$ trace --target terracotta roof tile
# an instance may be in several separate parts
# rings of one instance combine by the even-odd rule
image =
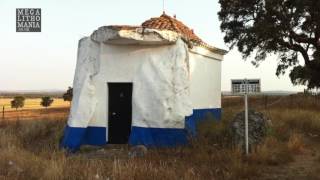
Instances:
[[[175,18],[172,17],[164,13],[159,17],[154,17],[149,19],[144,22],[143,22],[141,26],[116,25],[108,26],[109,28],[117,30],[133,30],[139,28],[145,28],[163,30],[168,30],[173,31],[180,34],[185,41],[190,45],[195,45],[203,47],[211,51],[216,52],[223,54],[227,54],[227,51],[212,46],[206,43],[199,38],[193,31],[193,30],[188,27],[180,21]]]
[[[142,23],[142,27],[146,28],[164,30],[170,30],[176,32],[180,34],[188,41],[190,41],[198,43],[203,42],[193,31],[193,30],[188,27],[185,25],[180,21],[175,18],[169,16],[164,13],[160,17],[154,18],[152,18]]]

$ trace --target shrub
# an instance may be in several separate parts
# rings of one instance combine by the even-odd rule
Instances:
[[[52,104],[54,100],[50,97],[48,96],[44,96],[46,97],[42,97],[42,99],[40,103],[40,105],[46,108],[50,106],[52,105],[50,104]]]

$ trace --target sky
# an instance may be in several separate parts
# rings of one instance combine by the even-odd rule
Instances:
[[[75,68],[78,40],[84,36],[88,36],[97,28],[104,25],[139,25],[146,20],[152,17],[156,17],[161,15],[163,10],[163,0],[157,0],[77,0],[0,0],[0,69],[0,90],[63,90],[72,85]],[[217,14],[220,8],[218,0],[165,0],[165,10],[168,15],[176,15],[178,19],[194,30],[198,36],[211,45],[229,50],[223,39],[223,34],[219,29],[220,24]],[[300,86],[293,86],[287,74],[278,78],[275,74],[278,59],[274,56],[270,56],[257,68],[250,63],[250,59],[244,61],[240,53],[235,48],[226,55],[222,64],[222,79],[221,85],[223,91],[230,91],[231,79],[246,78],[260,78],[263,91],[277,90],[290,91],[301,91],[306,87]],[[16,8],[41,8],[42,14],[42,28],[41,32],[27,33],[16,32]]]

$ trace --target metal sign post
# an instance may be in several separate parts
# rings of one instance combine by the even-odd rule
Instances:
[[[3,106],[2,111],[2,117],[3,121],[4,119],[5,115],[4,117],[5,106]]]
[[[261,92],[261,80],[256,78],[257,79],[248,79],[244,78],[246,79],[231,79],[231,91],[233,95],[245,96],[244,97],[245,110],[244,129],[245,151],[247,156],[249,153],[249,134],[248,113],[248,97],[250,93],[255,94],[257,94]]]
[[[249,144],[248,140],[249,142],[248,133],[248,83],[247,79],[244,80],[245,90],[244,98],[245,104],[245,147],[246,155],[250,154],[249,153]]]

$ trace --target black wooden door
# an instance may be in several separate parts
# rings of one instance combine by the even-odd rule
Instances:
[[[131,129],[132,117],[132,83],[108,83],[108,89],[109,93],[108,100],[108,106],[109,110],[108,119],[108,140],[110,144],[124,144],[128,143],[128,141]]]

